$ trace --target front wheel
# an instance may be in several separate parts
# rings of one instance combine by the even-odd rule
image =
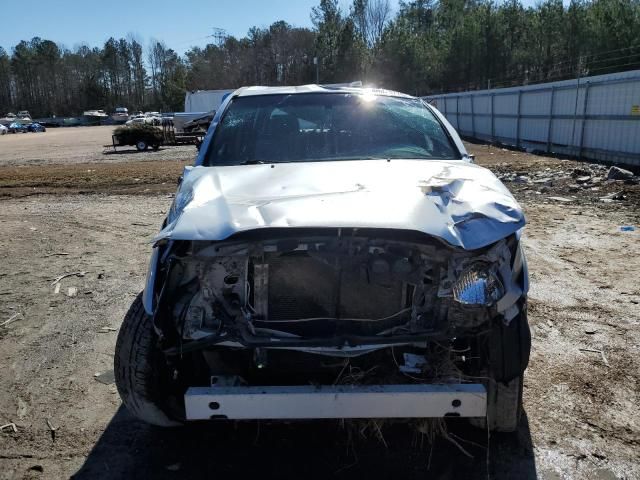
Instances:
[[[134,301],[124,319],[117,339],[114,360],[114,372],[117,389],[124,404],[131,413],[138,418],[150,424],[163,427],[178,426],[182,424],[170,417],[168,413],[168,395],[163,387],[163,379],[167,374],[167,369],[163,355],[157,344],[158,339],[152,323],[152,318],[146,314],[142,302],[142,296],[140,293]]]
[[[522,299],[520,307],[520,313],[507,325],[500,321],[492,325],[487,352],[488,358],[488,371],[484,373],[487,378],[486,386],[487,390],[487,418],[473,419],[472,424],[484,428],[488,425],[491,430],[499,432],[516,432],[523,410],[523,379],[525,370],[528,364],[531,350],[531,336],[527,316],[527,308],[526,299]]]
[[[148,145],[146,141],[142,140],[140,140],[136,142],[136,147],[138,151],[144,151],[148,149]]]
[[[487,413],[486,417],[470,419],[472,425],[484,429],[488,426],[489,430],[497,432],[513,432],[517,431],[523,410],[522,394],[523,392],[523,377],[521,376],[511,380],[510,382],[502,382],[491,380],[487,388]]]

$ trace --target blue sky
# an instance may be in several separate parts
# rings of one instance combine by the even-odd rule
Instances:
[[[295,26],[311,26],[310,16],[311,8],[319,4],[318,0],[110,0],[0,0],[0,45],[8,51],[21,40],[28,40],[35,36],[52,40],[69,48],[83,43],[92,46],[100,46],[111,36],[119,38],[132,34],[146,47],[151,39],[161,40],[181,54],[192,46],[203,46],[209,42],[213,27],[222,28],[234,36],[243,37],[252,26],[266,27],[275,21],[282,19]],[[351,0],[339,0],[344,10],[348,10]],[[393,10],[397,10],[399,0],[390,0]],[[533,5],[537,0],[524,0],[524,5]]]
[[[182,53],[193,45],[205,46],[213,27],[222,28],[234,36],[243,37],[252,26],[266,27],[275,21],[282,19],[295,26],[311,26],[310,16],[311,8],[319,4],[319,0],[103,0],[34,0],[28,1],[0,0],[0,45],[10,52],[10,48],[23,39],[28,40],[35,36],[52,40],[71,48],[83,42],[91,46],[101,45],[111,36],[121,38],[133,33],[145,47],[152,38],[163,41],[170,47]],[[391,0],[392,7],[397,10],[398,0]],[[341,4],[347,8],[351,1],[341,0]]]

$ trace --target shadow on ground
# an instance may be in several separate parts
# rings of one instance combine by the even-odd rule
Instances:
[[[78,472],[73,476],[75,480],[137,478],[172,479],[181,478],[248,478],[252,476],[263,478],[380,478],[487,479],[486,433],[461,424],[449,424],[449,431],[461,438],[476,444],[458,441],[474,458],[469,458],[447,440],[437,439],[432,448],[425,442],[421,446],[419,438],[404,424],[383,429],[386,446],[377,438],[349,440],[347,433],[337,422],[311,422],[284,424],[261,424],[254,422],[231,424],[220,423],[191,425],[184,428],[167,430],[150,427],[136,420],[122,406],[116,414]],[[489,474],[492,479],[537,479],[528,421],[524,415],[519,432],[515,434],[492,434],[489,453]]]
[[[142,153],[155,151],[153,152],[159,151],[166,150],[166,148],[161,147],[157,150],[153,150],[150,148],[146,150],[140,151],[136,149],[138,148],[132,147],[122,146],[116,145],[116,149],[112,149],[115,147],[104,145],[103,155],[121,155]]]

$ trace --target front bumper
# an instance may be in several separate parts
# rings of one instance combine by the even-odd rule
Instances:
[[[399,384],[395,385],[347,385],[325,386],[300,385],[292,386],[228,386],[190,387],[184,395],[187,420],[231,419],[241,420],[272,419],[276,420],[309,419],[384,418],[437,418],[450,416],[459,417],[484,417],[486,413],[487,394],[484,386],[480,384]]]

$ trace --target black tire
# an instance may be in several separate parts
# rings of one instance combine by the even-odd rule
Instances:
[[[136,147],[138,151],[143,151],[147,150],[149,145],[148,144],[145,140],[138,140],[136,143]]]
[[[509,433],[517,431],[523,411],[522,392],[523,394],[523,377],[520,376],[507,383],[491,381],[487,388],[487,416],[483,418],[470,419],[473,426],[486,429],[488,424],[490,431]]]
[[[524,372],[528,364],[531,350],[531,338],[527,315],[526,299],[523,299],[520,307],[522,312],[506,326],[501,321],[492,326],[488,353],[489,363],[489,379],[485,384],[487,391],[487,418],[471,419],[472,425],[486,429],[488,423],[490,430],[498,432],[515,432],[518,428],[523,409],[523,382]]]
[[[178,426],[182,424],[169,416],[168,410],[165,406],[167,402],[167,395],[163,393],[162,382],[163,374],[167,374],[162,352],[157,348],[157,336],[152,323],[152,319],[145,313],[141,294],[136,297],[124,319],[117,338],[114,360],[114,372],[117,389],[124,404],[131,413],[138,418],[150,424],[163,427]]]
[[[156,144],[152,145],[153,152],[154,151],[158,151],[160,147],[160,145],[159,144]]]

